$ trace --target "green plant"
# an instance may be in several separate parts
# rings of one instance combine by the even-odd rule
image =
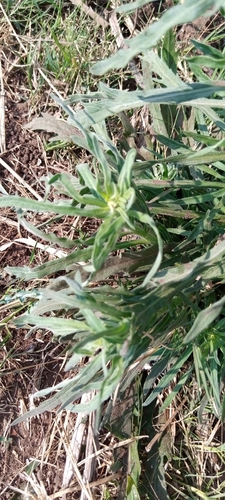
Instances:
[[[21,68],[25,62],[23,70],[27,73],[30,90],[34,94],[41,91],[46,82],[53,81],[52,88],[58,86],[62,81],[66,88],[66,93],[73,92],[78,89],[84,89],[89,88],[90,84],[94,85],[89,79],[89,67],[99,57],[108,55],[110,48],[110,39],[105,38],[100,45],[92,43],[98,35],[99,26],[94,24],[82,11],[69,4],[65,4],[62,0],[52,1],[23,0],[19,2],[3,1],[1,6],[3,27],[4,31],[4,19],[8,26],[6,43],[3,38],[2,46],[9,45],[16,62],[21,61]]]
[[[225,163],[224,138],[210,136],[208,128],[213,123],[224,132],[224,82],[207,78],[197,68],[201,62],[220,71],[224,55],[214,51],[205,44],[195,42],[194,46],[203,51],[204,56],[193,56],[188,62],[197,82],[184,82],[176,72],[176,58],[173,41],[169,58],[166,49],[169,45],[166,36],[158,54],[151,49],[163,35],[173,38],[170,29],[180,23],[190,21],[210,8],[216,11],[222,6],[223,1],[187,1],[170,9],[144,33],[129,41],[129,48],[120,51],[108,60],[96,64],[93,71],[99,74],[126,64],[140,52],[145,84],[144,89],[128,92],[109,88],[102,83],[98,91],[72,96],[65,101],[53,96],[68,117],[67,123],[55,119],[53,126],[58,139],[66,138],[91,153],[92,161],[77,166],[78,177],[59,173],[46,182],[46,201],[38,202],[14,196],[1,196],[0,206],[13,206],[17,208],[20,224],[38,237],[67,249],[68,255],[34,268],[5,268],[20,279],[29,280],[60,274],[48,287],[39,289],[39,296],[28,312],[14,321],[19,326],[24,325],[51,330],[59,342],[69,341],[69,355],[65,370],[77,367],[78,371],[74,377],[37,393],[37,397],[56,393],[26,415],[31,416],[57,407],[74,411],[97,411],[99,427],[102,407],[115,390],[118,398],[125,401],[130,419],[113,420],[111,402],[104,423],[121,439],[139,436],[143,410],[163,394],[162,413],[195,372],[198,381],[200,414],[206,407],[218,417],[224,418],[225,406],[223,397],[224,361],[223,334],[225,297],[223,291],[225,273],[224,210],[225,183],[224,178]],[[107,131],[106,120],[120,113],[125,121],[129,121],[128,111],[145,105],[150,110],[158,148],[149,148],[147,143],[139,149],[130,148],[127,134],[123,137],[122,150],[115,146]],[[101,223],[94,236],[71,241],[33,226],[29,222],[29,211],[40,211],[63,216],[99,218]],[[133,441],[128,454],[125,493],[128,499],[139,499],[138,482],[140,471],[137,441]],[[163,470],[164,450],[155,471],[155,494],[167,495]],[[48,115],[30,123],[32,129],[49,128]],[[77,402],[83,394],[93,390],[95,394],[88,406]],[[155,363],[142,383],[138,377],[146,362]],[[47,200],[52,189],[61,195],[57,204]],[[107,277],[123,273],[118,280],[115,276],[113,288],[107,284]],[[84,110],[74,111],[71,106],[82,101]],[[89,362],[83,367],[79,363],[81,356],[89,356]],[[176,381],[169,394],[165,393],[176,376]],[[131,8],[129,4],[121,7],[124,11]],[[146,3],[138,1],[132,7]]]

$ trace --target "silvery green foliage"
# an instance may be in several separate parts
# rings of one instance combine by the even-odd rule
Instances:
[[[185,1],[168,9],[159,20],[153,23],[144,31],[127,42],[128,48],[119,50],[116,54],[105,60],[95,64],[92,69],[92,73],[98,75],[102,75],[111,70],[116,69],[123,68],[129,63],[128,62],[139,54],[144,53],[158,44],[167,31],[176,26],[188,23],[203,15],[210,18],[219,8],[224,6],[224,0],[185,0]],[[124,6],[118,8],[118,12],[127,12],[131,11],[131,6],[135,9],[149,2],[138,1],[133,4],[130,2]]]

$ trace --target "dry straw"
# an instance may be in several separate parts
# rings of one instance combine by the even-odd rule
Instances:
[[[5,141],[5,104],[4,93],[3,76],[2,72],[1,59],[0,62],[0,152],[2,153],[4,152],[6,148]]]

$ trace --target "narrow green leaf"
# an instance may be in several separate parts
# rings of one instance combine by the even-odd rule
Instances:
[[[203,42],[199,41],[193,39],[192,42],[196,49],[197,49],[205,54],[205,55],[217,57],[219,59],[223,58],[223,56],[222,52],[211,45],[208,44]]]
[[[27,266],[19,267],[6,267],[5,270],[10,274],[23,279],[27,281],[32,279],[39,278],[56,273],[63,270],[67,270],[67,267],[75,265],[77,262],[90,259],[91,258],[92,248],[83,248],[70,253],[68,256],[56,259],[40,265],[33,268]],[[82,266],[77,264],[75,267],[76,270],[80,269],[82,274]]]
[[[141,212],[134,212],[130,211],[130,215],[135,217],[141,222],[146,224],[152,229],[156,236],[158,245],[158,253],[156,257],[155,261],[150,270],[146,276],[142,284],[142,287],[145,287],[150,280],[154,276],[158,269],[161,263],[163,254],[163,243],[160,234],[156,225],[154,221],[149,215],[140,213]]]
[[[96,357],[93,358],[91,362],[84,366],[82,372],[78,373],[76,376],[71,379],[67,379],[60,383],[55,386],[39,391],[33,396],[38,397],[42,397],[59,389],[60,389],[53,397],[49,398],[41,403],[38,407],[31,410],[25,414],[17,418],[13,423],[13,426],[25,420],[30,417],[38,415],[43,413],[46,411],[50,411],[52,410],[61,404],[68,398],[74,398],[79,397],[78,394],[82,395],[82,391],[87,393],[88,385],[89,381],[92,380],[101,368],[102,364],[102,358],[100,352]]]
[[[97,233],[95,239],[94,246],[92,254],[92,261],[95,271],[99,270],[104,263],[110,252],[114,250],[116,242],[119,237],[123,223],[123,218],[118,216],[115,220],[114,215],[112,215],[104,220]]]
[[[124,162],[124,164],[118,178],[118,186],[121,192],[122,193],[123,193],[130,188],[131,184],[132,174],[132,168],[135,160],[136,154],[136,150],[132,149],[128,152],[128,153]]]
[[[98,161],[100,165],[100,167],[103,173],[104,179],[104,184],[106,191],[109,187],[110,190],[110,186],[112,182],[111,173],[106,157],[95,135],[93,133],[92,138],[92,143],[93,145],[92,152],[94,156]]]
[[[204,66],[209,68],[218,69],[224,69],[225,65],[225,58],[220,58],[209,56],[194,56],[190,58],[186,58],[186,59],[189,63],[191,67],[192,64],[198,65],[203,67]]]
[[[119,6],[116,10],[117,12],[126,13],[130,13],[137,9],[142,7],[149,3],[149,0],[135,0],[137,1],[127,3],[124,5]],[[153,2],[158,0],[151,0]]]
[[[184,373],[180,378],[179,381],[174,388],[173,387],[170,393],[160,407],[160,413],[163,413],[167,407],[171,404],[179,392],[185,386],[193,371],[193,367],[192,367]]]
[[[20,223],[24,228],[28,230],[28,232],[37,236],[41,239],[45,240],[58,245],[61,247],[66,248],[71,248],[75,246],[76,242],[68,238],[64,237],[57,237],[55,234],[51,233],[47,233],[37,228],[39,227],[34,226],[28,222],[25,218],[20,215],[19,210],[17,214]]]
[[[152,388],[153,385],[157,379],[162,373],[165,370],[172,355],[170,350],[165,349],[162,351],[159,350],[158,356],[160,356],[158,360],[156,357],[156,360],[153,358],[154,363],[151,369],[149,374],[146,379],[143,388],[143,397],[147,396],[147,395]],[[148,361],[151,361],[151,357],[150,360]]]
[[[174,72],[172,73],[176,73],[177,69],[178,51],[177,53],[175,44],[176,40],[176,37],[175,32],[171,29],[169,30],[168,30],[164,37],[162,49],[162,56],[168,68]]]
[[[192,346],[189,346],[184,350],[182,354],[180,354],[179,358],[172,366],[168,371],[160,380],[157,385],[152,391],[149,397],[144,401],[143,406],[146,406],[156,399],[159,394],[164,389],[169,385],[172,379],[173,379],[180,369],[188,359],[190,356],[192,352]]]
[[[158,88],[146,91],[134,91],[126,92],[110,88],[101,83],[100,86],[105,95],[99,100],[85,103],[85,110],[80,110],[76,112],[76,123],[80,122],[86,129],[101,121],[113,115],[126,110],[137,108],[150,103],[171,104],[183,104],[188,106],[207,107],[212,107],[225,108],[225,102],[221,99],[206,99],[205,97],[209,96],[216,92],[223,92],[225,89],[225,84],[219,81],[212,84],[199,83],[185,84],[181,84],[175,87],[171,86],[167,88]]]
[[[187,334],[184,339],[184,343],[187,344],[191,341],[192,341],[214,321],[219,315],[225,303],[225,297],[224,297],[218,301],[215,302],[207,308],[205,309],[200,312],[195,320],[193,325]]]
[[[80,195],[74,187],[71,181],[70,177],[64,174],[58,174],[52,178],[49,182],[51,184],[55,182],[56,180],[60,181],[62,185],[66,188],[67,194],[74,200],[75,200],[83,205],[88,205],[100,207],[106,207],[106,204],[104,200],[99,198],[97,195],[98,193],[96,188],[95,194],[95,197],[88,195]],[[84,172],[84,169],[89,171],[89,167],[88,166],[84,164],[85,165],[80,165],[80,172]],[[82,169],[83,166],[83,171]]]
[[[32,308],[29,314],[25,314],[14,320],[14,324],[19,327],[26,325],[33,325],[40,328],[44,328],[49,330],[53,332],[57,336],[65,336],[69,334],[78,332],[83,331],[89,331],[89,327],[87,325],[84,321],[79,321],[71,319],[50,317],[46,317],[36,316],[32,313]]]
[[[107,208],[96,208],[86,209],[78,208],[71,206],[71,201],[68,203],[64,200],[58,204],[50,202],[43,202],[24,198],[16,196],[2,196],[0,199],[0,207],[5,207],[9,206],[36,212],[47,212],[54,213],[62,215],[70,215],[72,216],[79,215],[83,217],[102,218],[107,214],[108,210]]]
[[[92,68],[92,73],[98,75],[102,75],[111,70],[114,69],[124,68],[129,62],[129,61],[140,53],[145,51],[155,46],[159,40],[161,40],[167,31],[177,25],[184,24],[192,21],[203,14],[208,17],[213,15],[219,8],[224,6],[223,0],[197,0],[187,0],[183,3],[172,7],[166,10],[159,20],[153,23],[143,32],[128,41],[128,49],[122,49],[112,56],[104,61],[96,63]]]

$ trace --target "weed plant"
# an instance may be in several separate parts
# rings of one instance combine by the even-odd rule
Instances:
[[[97,92],[76,93],[65,100],[52,96],[68,117],[63,126],[69,141],[88,151],[90,161],[76,166],[77,177],[61,173],[53,176],[46,182],[46,200],[36,201],[16,196],[0,196],[0,206],[15,206],[20,224],[37,237],[66,250],[67,255],[33,268],[6,268],[7,272],[25,281],[53,277],[47,287],[40,288],[29,311],[14,320],[16,325],[51,330],[56,341],[69,343],[69,355],[65,370],[77,369],[74,376],[56,386],[36,393],[37,397],[48,396],[38,407],[31,410],[26,417],[56,408],[73,412],[97,412],[96,432],[104,424],[120,439],[135,438],[129,447],[125,476],[124,498],[214,498],[210,480],[206,478],[200,483],[177,476],[168,494],[165,476],[165,458],[171,461],[171,451],[163,438],[157,443],[153,421],[157,401],[161,401],[160,414],[165,415],[172,402],[181,395],[188,400],[187,387],[192,388],[197,381],[193,408],[201,423],[205,413],[223,421],[225,416],[224,381],[225,352],[224,345],[225,300],[224,291],[225,267],[225,245],[224,236],[225,218],[224,199],[225,193],[224,108],[224,49],[215,48],[207,42],[192,40],[192,50],[185,60],[177,50],[173,27],[195,20],[200,15],[211,16],[224,6],[221,0],[187,0],[171,7],[144,31],[129,40],[127,46],[109,58],[94,65],[91,73],[98,75],[123,68],[139,55],[143,87],[129,92],[108,87],[102,81]],[[28,215],[32,211],[68,216],[100,219],[99,228],[92,237],[72,240],[56,236],[30,224]],[[130,118],[136,109],[151,114],[153,136],[147,131],[143,133],[131,125]],[[106,127],[114,116],[119,116],[124,129],[120,141],[116,146]],[[149,436],[145,466],[140,463],[144,452],[136,439],[142,431]],[[133,3],[122,4],[117,10],[126,14],[148,2],[139,0]],[[46,116],[32,121],[29,125],[32,129],[49,129]],[[94,395],[87,405],[80,404],[81,395],[93,391]],[[59,140],[62,135],[62,122],[55,119],[55,134]],[[125,402],[123,409],[114,419],[113,408],[121,401]],[[57,203],[47,200],[55,192],[60,194]],[[223,494],[223,486],[218,485],[216,495]],[[89,358],[86,364],[79,364],[82,357]],[[83,109],[76,109],[76,103],[82,103]],[[55,31],[54,40],[58,47],[57,35]],[[187,415],[182,421],[187,425]]]

